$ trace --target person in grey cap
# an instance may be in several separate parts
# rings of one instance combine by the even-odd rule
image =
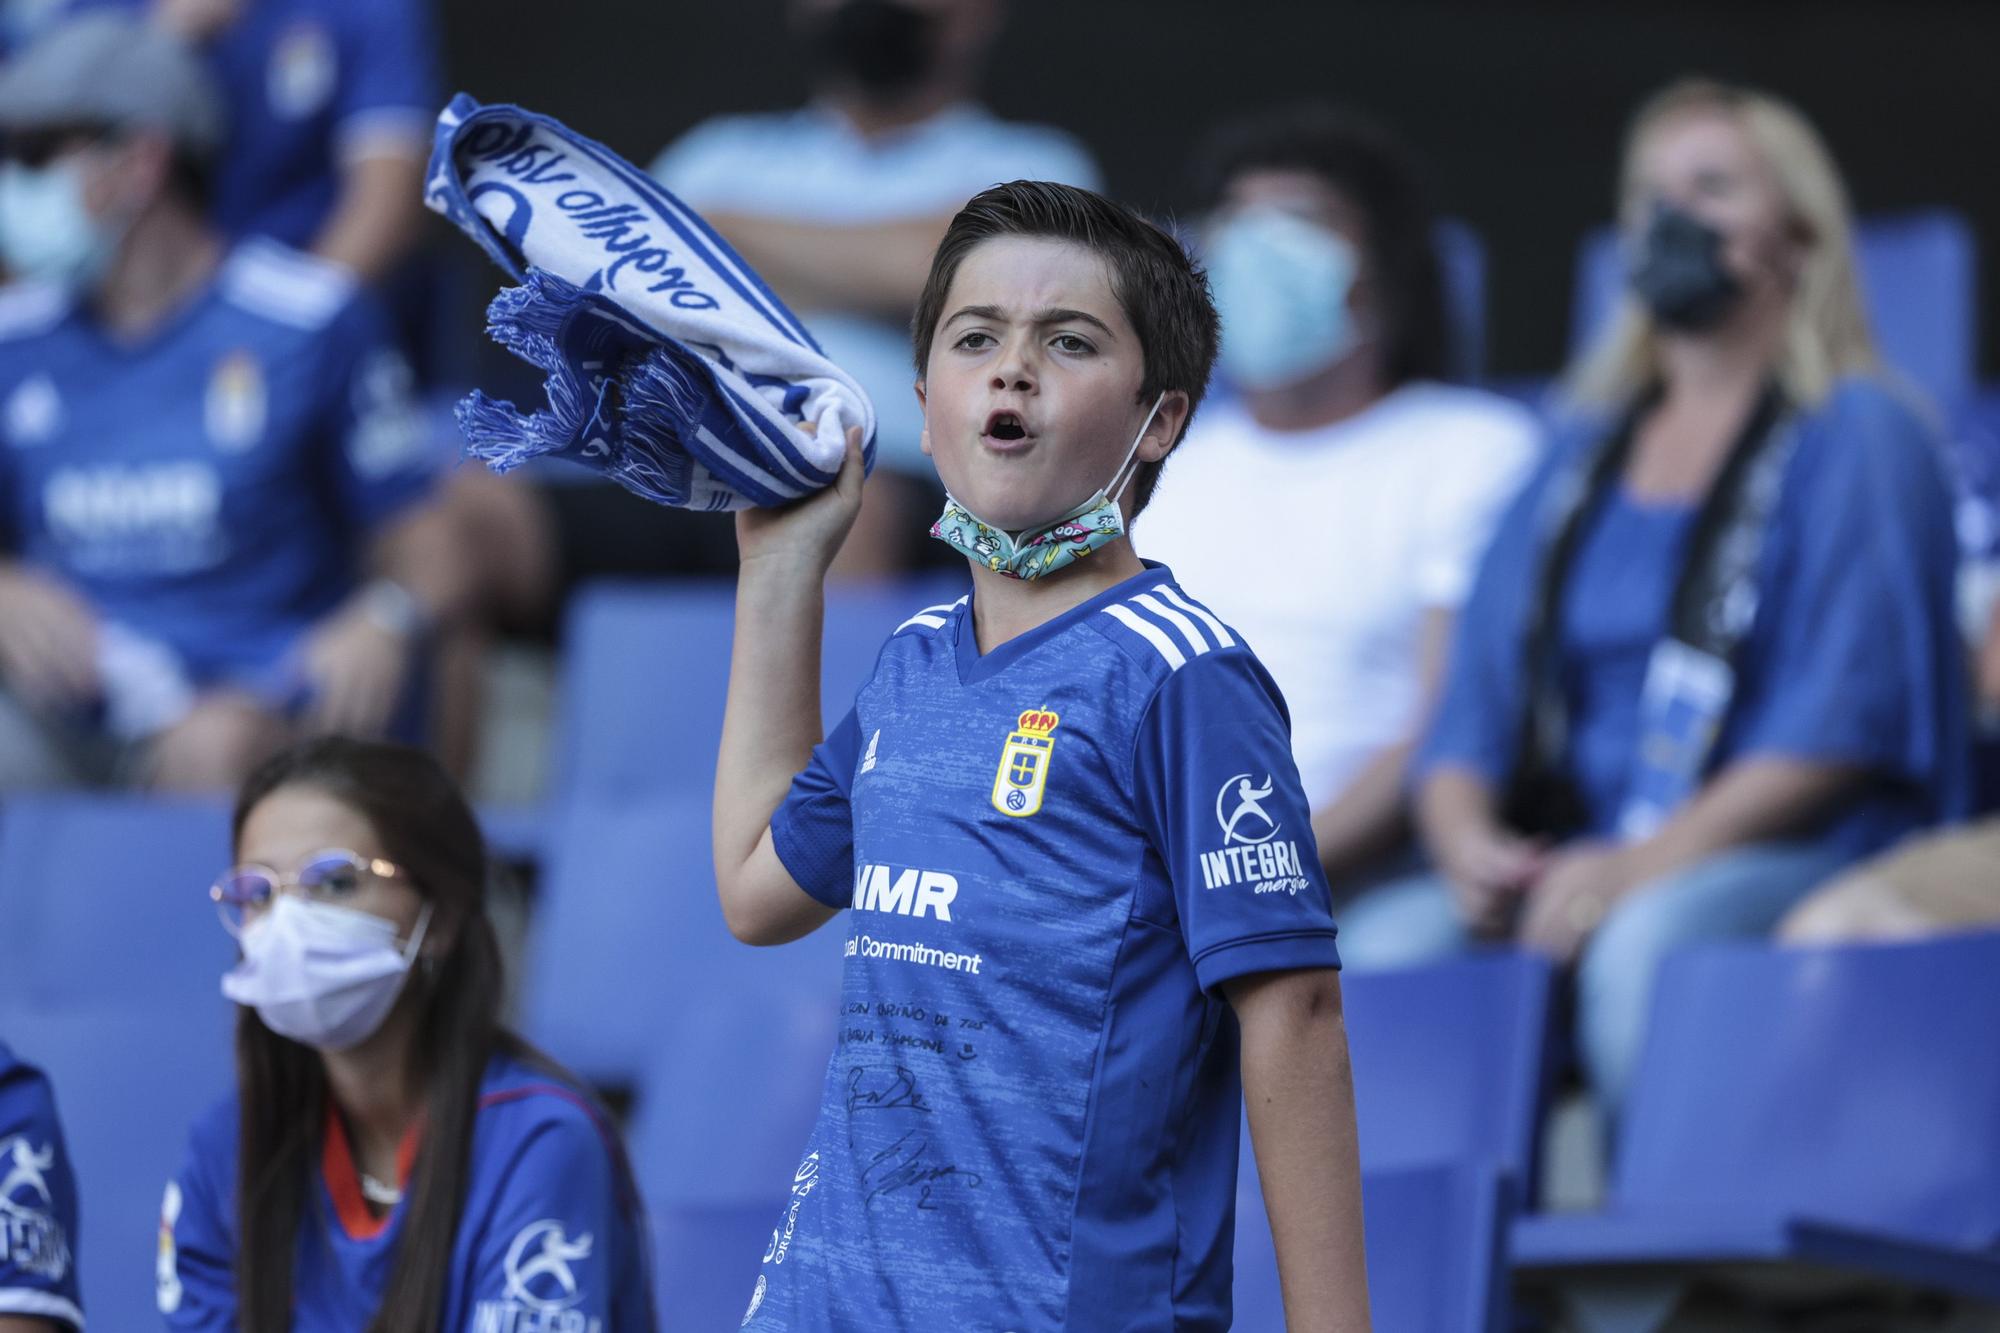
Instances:
[[[437,456],[409,401],[409,370],[350,270],[261,238],[229,246],[207,218],[203,199],[209,154],[224,136],[215,91],[200,57],[144,19],[99,12],[56,28],[0,70],[0,261],[18,281],[0,295],[0,788],[123,779],[175,791],[231,788],[263,756],[305,730],[417,736],[426,641],[457,621],[469,584],[454,518],[433,498]]]

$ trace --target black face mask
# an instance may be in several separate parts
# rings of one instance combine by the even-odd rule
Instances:
[[[867,96],[887,99],[911,90],[931,72],[936,60],[936,20],[933,15],[890,0],[849,0],[817,23],[815,43],[830,65],[851,79]]]
[[[1669,205],[1658,206],[1630,265],[1630,285],[1661,325],[1682,332],[1699,332],[1716,326],[1729,312],[1742,294],[1740,284],[1722,263],[1723,235],[1687,212]]]

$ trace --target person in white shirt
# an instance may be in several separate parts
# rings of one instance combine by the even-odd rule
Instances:
[[[1451,628],[1495,520],[1539,450],[1538,424],[1525,408],[1490,394],[1445,383],[1446,317],[1431,217],[1405,150],[1379,129],[1319,107],[1264,112],[1215,131],[1204,149],[1202,246],[1224,325],[1220,368],[1234,394],[1210,408],[1167,470],[1145,522],[1145,549],[1199,587],[1267,664],[1291,710],[1294,747],[1323,864],[1337,892],[1355,893],[1413,855],[1404,788],[1404,764],[1430,710]]]
[[[1099,173],[1080,143],[1057,129],[1002,121],[970,99],[1003,13],[1003,0],[790,0],[792,28],[811,50],[818,83],[808,106],[788,112],[721,116],[698,125],[656,158],[652,173],[717,228],[805,321],[831,358],[863,383],[878,410],[877,469],[865,490],[864,507],[833,572],[848,575],[890,573],[907,566],[941,497],[933,492],[934,470],[920,448],[922,423],[909,356],[908,323],[937,243],[959,207],[990,184],[1034,178],[1096,189]]]

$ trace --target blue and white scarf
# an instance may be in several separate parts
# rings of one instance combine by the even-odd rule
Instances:
[[[470,453],[502,472],[543,454],[568,458],[659,504],[709,511],[778,505],[830,485],[840,467],[848,427],[862,427],[867,464],[874,460],[875,413],[862,387],[827,359],[803,325],[705,221],[641,171],[554,120],[508,105],[484,106],[462,93],[439,115],[425,201],[474,239],[517,282],[490,303],[488,333],[546,373],[547,408],[526,415],[477,391],[458,404],[457,419]]]

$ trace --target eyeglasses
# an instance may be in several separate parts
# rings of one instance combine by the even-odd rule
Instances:
[[[267,866],[252,863],[231,867],[208,890],[229,933],[240,935],[248,918],[266,909],[277,892],[296,891],[315,901],[340,904],[354,896],[369,877],[387,880],[400,878],[406,873],[392,862],[379,858],[365,858],[347,849],[328,849],[315,853],[297,873],[285,876]]]

